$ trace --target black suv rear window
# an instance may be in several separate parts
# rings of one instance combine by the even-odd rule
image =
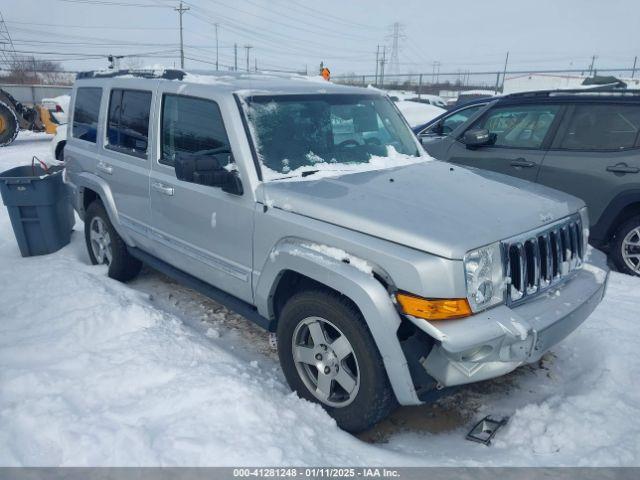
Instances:
[[[150,110],[152,94],[147,91],[112,89],[109,108],[107,139],[108,143],[107,147],[124,153],[142,158],[146,157],[148,145],[148,134]]]
[[[616,150],[632,148],[638,145],[638,135],[640,131],[640,106],[619,104],[588,104],[586,105],[579,105],[575,107],[559,145],[561,149],[576,150]]]
[[[102,89],[93,87],[83,87],[77,89],[76,93],[73,117],[72,132],[72,137],[94,143],[96,142],[98,119],[100,106],[102,95]]]

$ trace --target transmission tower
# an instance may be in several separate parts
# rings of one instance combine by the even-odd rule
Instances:
[[[403,32],[403,26],[398,22],[394,22],[390,28],[392,33],[387,37],[391,39],[391,53],[390,58],[388,62],[389,66],[389,73],[399,73],[399,60],[400,40],[404,40],[406,38]]]
[[[17,57],[12,39],[8,30],[8,28],[1,12],[0,13],[0,67],[5,66],[8,70],[15,64]]]

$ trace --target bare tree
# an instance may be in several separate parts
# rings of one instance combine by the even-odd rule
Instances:
[[[62,66],[58,63],[44,59],[40,59],[33,56],[21,56],[14,59],[10,65],[9,75],[3,79],[8,83],[31,84],[45,84],[58,83],[64,78]]]

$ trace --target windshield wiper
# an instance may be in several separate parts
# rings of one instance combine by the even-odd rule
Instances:
[[[305,171],[301,173],[301,177],[304,177],[312,175],[320,171],[321,170],[308,170],[310,171]]]

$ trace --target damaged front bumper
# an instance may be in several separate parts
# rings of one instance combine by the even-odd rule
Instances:
[[[427,321],[411,318],[414,323],[438,341],[427,357],[422,359],[421,363],[426,372],[438,382],[441,387],[454,386],[493,378],[509,373],[522,364],[536,362],[553,346],[565,338],[590,315],[603,298],[609,273],[605,255],[593,248],[583,267],[569,280],[525,303],[512,308],[502,305],[461,320]]]

